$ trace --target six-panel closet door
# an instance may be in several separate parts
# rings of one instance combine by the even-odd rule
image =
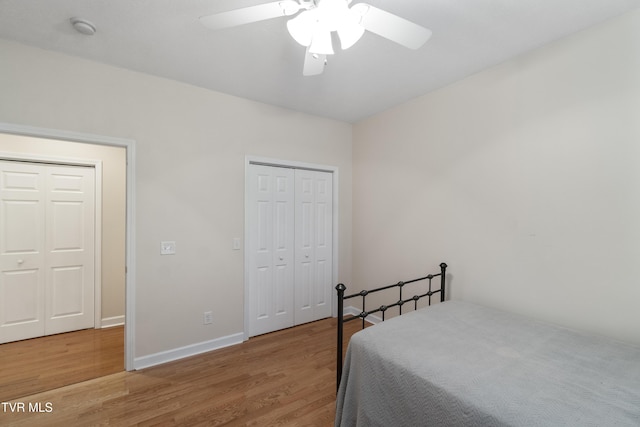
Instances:
[[[248,259],[249,337],[328,317],[331,313],[333,214],[332,174],[327,172],[250,164],[248,171]]]
[[[249,252],[248,258],[249,268],[249,337],[293,326],[294,319],[292,297],[294,288],[294,170],[257,165],[250,165],[248,172],[249,187],[248,202],[248,214]]]
[[[95,172],[94,168],[35,164],[5,161],[0,161],[0,343],[94,327],[94,276]]]
[[[333,211],[332,174],[327,172],[304,170],[296,170],[295,177],[296,182],[295,189],[295,246],[296,252],[295,263],[295,325],[322,319],[331,316],[332,264]]]

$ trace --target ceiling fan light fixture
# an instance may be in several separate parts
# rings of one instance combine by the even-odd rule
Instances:
[[[317,21],[315,20],[311,11],[305,11],[287,22],[287,29],[292,38],[298,43],[303,46],[307,46],[311,45],[315,28],[317,25]]]
[[[349,9],[345,0],[321,0],[316,8],[319,22],[331,31],[337,31],[349,13]]]
[[[328,55],[334,54],[332,42],[331,32],[323,29],[319,28],[313,36],[311,44],[309,47],[309,52],[313,54]]]
[[[341,43],[341,47],[344,51],[349,48],[355,44],[363,35],[365,31],[364,27],[355,22],[352,22],[344,24],[337,31]]]

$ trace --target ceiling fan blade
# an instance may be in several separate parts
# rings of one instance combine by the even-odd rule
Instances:
[[[360,24],[367,30],[411,49],[418,49],[429,39],[432,33],[430,30],[405,19],[365,3],[357,3],[350,9],[361,17]]]
[[[205,26],[211,29],[216,30],[233,27],[274,18],[293,15],[303,8],[301,4],[293,0],[283,0],[229,11],[200,17],[200,22]]]
[[[311,76],[318,75],[323,73],[326,62],[326,55],[322,54],[314,54],[309,52],[310,47],[307,47],[305,57],[303,71],[303,76]]]

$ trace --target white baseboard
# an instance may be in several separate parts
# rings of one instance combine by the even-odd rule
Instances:
[[[361,311],[362,310],[353,306],[347,306],[349,307],[344,307],[344,312],[343,310],[344,315],[351,315],[356,316],[360,315]],[[378,316],[374,315],[370,315],[366,317],[365,321],[375,325],[381,322],[382,322],[382,318]]]
[[[126,316],[122,315],[120,316],[116,316],[107,318],[103,318],[101,321],[101,328],[108,328],[118,326],[123,326],[125,323],[125,317]]]
[[[242,343],[244,335],[242,332],[235,334],[196,344],[157,353],[150,355],[140,357],[134,359],[134,364],[133,368],[137,370],[184,358],[234,345]]]

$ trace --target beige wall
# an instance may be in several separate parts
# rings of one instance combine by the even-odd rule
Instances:
[[[356,288],[370,283],[393,282],[436,269],[440,260],[450,263],[452,297],[473,301],[640,343],[640,285],[640,113],[640,10],[505,63],[357,124],[354,129],[354,253],[353,276]]]
[[[117,323],[124,322],[125,308],[125,250],[126,180],[126,153],[124,148],[92,145],[4,134],[0,134],[0,158],[2,153],[46,156],[50,158],[63,159],[100,160],[102,164],[102,248],[102,273],[101,312],[108,325],[110,321]]]
[[[244,302],[243,251],[232,251],[233,237],[244,237],[244,168],[246,155],[336,166],[339,170],[339,281],[351,281],[351,148],[352,128],[349,124],[293,112],[171,81],[0,40],[0,55],[3,65],[0,69],[0,121],[10,123],[131,139],[136,141],[136,329],[136,358],[213,340],[242,332]],[[176,240],[177,255],[160,256],[160,243],[164,240]],[[203,325],[203,311],[213,310],[214,325]]]

